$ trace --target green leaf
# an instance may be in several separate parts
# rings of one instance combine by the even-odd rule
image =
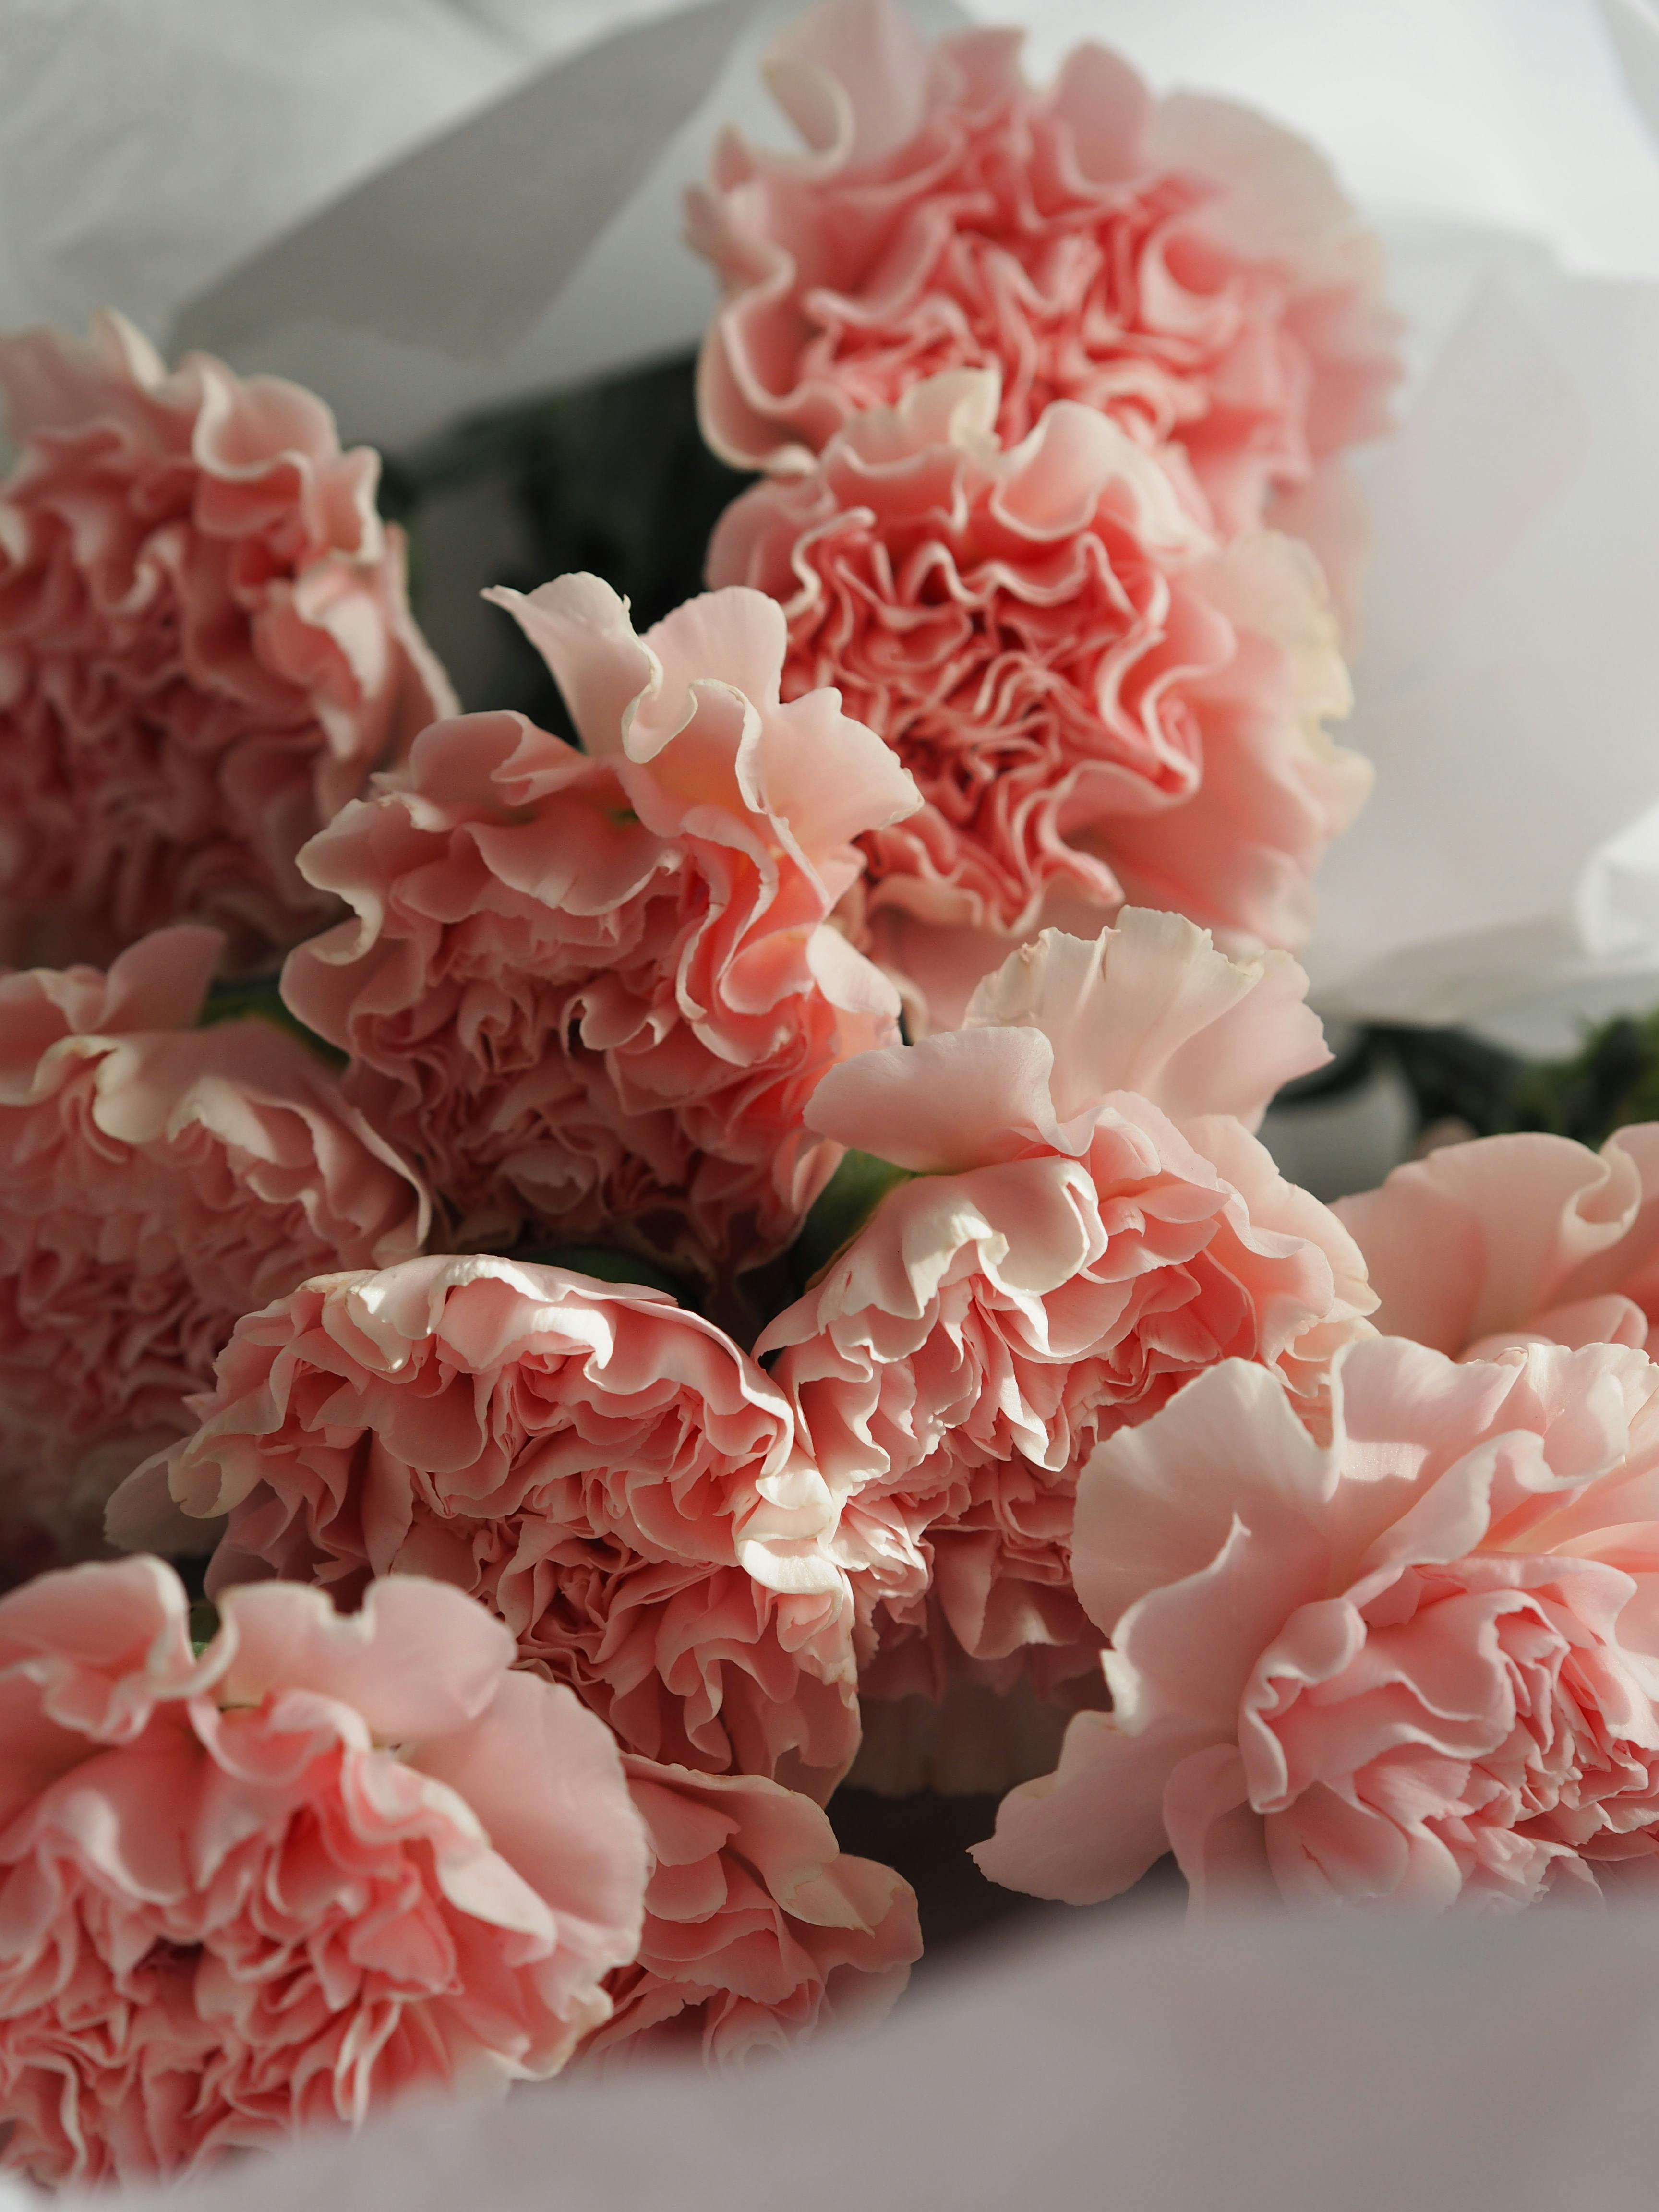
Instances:
[[[632,1252],[599,1245],[571,1244],[532,1248],[509,1255],[514,1261],[559,1267],[616,1285],[656,1288],[684,1304],[683,1287],[665,1271]]]
[[[1639,1018],[1620,1017],[1591,1031],[1580,1052],[1570,1059],[1532,1068],[1519,1085],[1516,1122],[1519,1127],[1544,1129],[1598,1147],[1616,1127],[1659,1119],[1659,1013]]]
[[[1558,1061],[1528,1061],[1459,1030],[1375,1026],[1367,1034],[1370,1049],[1387,1051],[1398,1062],[1413,1093],[1424,1124],[1455,1116],[1480,1136],[1540,1129],[1597,1148],[1617,1127],[1659,1118],[1659,1013],[1638,1018],[1621,1016],[1587,1031],[1579,1051]]]
[[[848,1150],[809,1213],[789,1255],[793,1273],[802,1284],[809,1282],[861,1228],[889,1191],[915,1178],[917,1171],[903,1169],[862,1151]]]
[[[278,977],[271,975],[212,982],[197,1025],[201,1029],[250,1018],[260,1019],[292,1035],[318,1057],[337,1069],[346,1066],[348,1056],[301,1023],[281,1000]]]
[[[194,1655],[198,1657],[218,1633],[221,1623],[218,1609],[212,1601],[204,1598],[191,1605],[187,1620]]]

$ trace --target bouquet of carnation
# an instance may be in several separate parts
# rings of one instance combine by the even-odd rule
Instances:
[[[168,2179],[436,2090],[471,2095],[666,2058],[724,2069],[891,2008],[921,1952],[929,1892],[859,1851],[892,1798],[962,1796],[988,1883],[1077,1905],[1118,1894],[1170,1854],[1197,1915],[1242,1899],[1436,1913],[1513,1911],[1659,1880],[1659,1134],[1600,1044],[1553,1074],[1470,1039],[1395,1030],[1390,1066],[1442,1140],[1334,1205],[1285,1173],[1259,1133],[1273,1100],[1332,1062],[1298,958],[1316,930],[1321,860],[1366,803],[1373,765],[1340,741],[1365,532],[1355,454],[1386,433],[1403,359],[1378,245],[1313,148],[1248,106],[1151,91],[1122,55],[1085,43],[1037,84],[1007,30],[924,34],[893,0],[822,0],[772,46],[766,76],[799,143],[779,151],[726,130],[685,216],[720,290],[690,382],[653,372],[618,403],[659,429],[687,393],[700,447],[642,434],[574,558],[507,562],[489,590],[493,676],[465,713],[422,628],[444,635],[443,441],[389,471],[299,385],[189,351],[173,367],[120,314],[0,338],[13,458],[0,499],[0,2160],[45,2186]],[[542,535],[567,553],[588,398],[459,436],[567,496]],[[620,552],[625,489],[644,482],[646,550]]]

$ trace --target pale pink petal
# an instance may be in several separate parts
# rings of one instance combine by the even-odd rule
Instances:
[[[223,1678],[223,1694],[233,1703],[257,1704],[278,1685],[314,1691],[356,1707],[379,1740],[412,1745],[461,1730],[488,1707],[512,1656],[512,1639],[481,1606],[442,1585],[399,1577],[371,1585],[358,1613],[339,1614],[324,1592],[280,1583],[254,1583],[223,1593],[222,1615],[234,1631],[234,1652]]]
[[[1021,1026],[1042,1030],[1054,1047],[1053,1097],[1056,1117],[1065,1122],[1116,1089],[1139,1091],[1178,1121],[1197,1115],[1232,1115],[1254,1129],[1279,1088],[1329,1061],[1318,1018],[1305,1006],[1306,975],[1283,953],[1239,963],[1215,949],[1207,933],[1175,915],[1129,908],[1092,944],[1051,929],[1015,953],[975,993],[965,1017],[969,1028]]]
[[[1659,1157],[1651,1183],[1626,1140],[1639,1133],[1620,1131],[1597,1155],[1565,1138],[1532,1132],[1446,1146],[1395,1170],[1379,1189],[1343,1200],[1338,1210],[1364,1252],[1379,1299],[1377,1327],[1457,1355],[1475,1343],[1533,1329],[1545,1312],[1587,1296],[1621,1291],[1624,1279],[1639,1277],[1659,1230]]]
[[[972,1848],[972,1855],[986,1876],[1006,1887],[1075,1904],[1097,1903],[1131,1887],[1169,1847],[1163,1810],[1165,1785],[1180,1762],[1204,1745],[1203,1734],[1175,1723],[1127,1735],[1106,1715],[1085,1711],[1073,1718],[1056,1773],[1019,1786],[1002,1800],[994,1836]]]
[[[1330,1477],[1330,1459],[1297,1420],[1280,1385],[1270,1373],[1233,1361],[1198,1376],[1175,1397],[1153,1425],[1124,1430],[1099,1445],[1079,1474],[1073,1565],[1080,1597],[1104,1635],[1110,1637],[1127,1608],[1154,1590],[1200,1572],[1221,1552],[1240,1507],[1279,1505],[1311,1522]]]
[[[780,2050],[834,2027],[874,2025],[902,1994],[921,1944],[914,1893],[891,1869],[841,1852],[826,1814],[810,1800],[759,1777],[707,1776],[631,1754],[624,1761],[636,1805],[648,1829],[654,1864],[647,1891],[645,1928],[634,1960],[609,1978],[616,2013],[589,2042],[587,2054],[602,2067],[695,2051],[710,2069],[738,2065],[760,2051]]]
[[[158,1559],[137,1559],[110,1566],[82,1566],[43,1576],[0,1597],[0,1669],[25,1673],[39,1685],[42,1711],[58,1724],[103,1741],[128,1741],[143,1728],[155,1700],[185,1696],[222,1671],[222,1660],[198,1668],[191,1650],[187,1604],[176,1576]]]
[[[1053,1054],[1047,1040],[1035,1029],[945,1032],[913,1045],[862,1054],[827,1073],[808,1108],[809,1125],[841,1142],[914,1170],[930,1172],[971,1168],[1015,1157],[1030,1142],[1059,1137],[1049,1093]]]
[[[498,1680],[475,1723],[439,1735],[425,1730],[409,1763],[456,1790],[479,1816],[493,1848],[551,1906],[569,1949],[568,1998],[575,1995],[577,1973],[586,1973],[586,1960],[607,1954],[618,1966],[638,1950],[647,1863],[647,1836],[628,1796],[621,1758],[611,1734],[563,1687],[517,1672]],[[403,1586],[396,1577],[380,1594]]]
[[[778,100],[814,151],[860,161],[878,159],[907,139],[920,122],[928,64],[927,49],[902,11],[882,0],[822,0],[774,44],[767,57],[765,73]]]
[[[1218,1743],[1188,1754],[1172,1771],[1164,1791],[1163,1813],[1171,1849],[1188,1885],[1189,1911],[1194,1918],[1204,1916],[1212,1901],[1233,1909],[1246,1902],[1259,1905],[1271,1899],[1273,1890],[1262,1819],[1251,1805],[1243,1761],[1234,1746]]]
[[[640,696],[661,680],[650,650],[635,636],[625,601],[598,577],[578,573],[541,586],[527,596],[501,586],[485,594],[512,615],[548,664],[569,708],[585,750],[600,757],[620,750],[625,715]]]

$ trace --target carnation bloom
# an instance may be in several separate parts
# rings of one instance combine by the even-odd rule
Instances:
[[[46,2184],[148,2180],[179,2174],[317,2124],[352,2123],[411,2091],[495,2089],[555,2072],[610,2009],[603,1978],[631,1956],[641,1931],[646,1841],[608,1732],[565,1691],[511,1671],[511,1638],[460,1593],[414,1578],[377,1588],[355,1619],[338,1618],[321,1592],[272,1585],[228,1593],[218,1632],[193,1653],[185,1593],[170,1567],[141,1559],[50,1574],[0,1600],[0,2109],[6,2165]]]
[[[461,1222],[457,1241],[503,1243],[531,1220],[572,1235],[627,1231],[685,1261],[753,1261],[787,1243],[840,1155],[802,1124],[805,1099],[835,1060],[895,1033],[892,988],[825,921],[861,866],[851,839],[915,807],[915,788],[891,754],[824,690],[780,704],[785,624],[776,607],[752,591],[720,592],[690,602],[636,639],[623,601],[596,578],[575,574],[523,598],[499,592],[545,656],[568,702],[584,753],[507,713],[436,725],[417,741],[408,766],[341,814],[301,857],[309,880],[347,897],[358,916],[290,956],[283,990],[301,1018],[353,1055],[349,1087],[381,1127],[422,1162]]]
[[[430,1573],[475,1594],[509,1626],[524,1663],[571,1685],[629,1749],[709,1771],[780,1772],[825,1795],[856,1750],[858,1730],[846,1581],[828,1555],[831,1504],[778,1388],[715,1328],[654,1291],[601,1283],[564,1270],[485,1257],[416,1259],[385,1272],[321,1278],[240,1322],[223,1353],[197,1431],[169,1455],[170,1497],[188,1517],[230,1516],[209,1572],[209,1589],[270,1574],[328,1585],[348,1601],[388,1572]]]
[[[1381,254],[1315,149],[1248,109],[1183,94],[1157,102],[1123,59],[1093,44],[1075,50],[1050,91],[1033,92],[1019,74],[1018,31],[975,30],[929,48],[891,0],[826,0],[772,49],[767,76],[810,150],[776,154],[724,133],[708,188],[690,198],[691,240],[715,264],[727,295],[706,337],[698,386],[704,434],[728,461],[787,471],[811,459],[858,410],[895,404],[916,380],[956,367],[994,367],[1002,376],[996,428],[1006,444],[1021,441],[1057,398],[1114,414],[1142,443],[1179,446],[1218,529],[1226,535],[1260,525],[1274,490],[1298,490],[1304,514],[1334,504],[1315,475],[1345,447],[1385,427],[1384,398],[1396,375],[1394,320],[1381,309]]]
[[[1455,1357],[1490,1357],[1505,1344],[1547,1340],[1574,1346],[1603,1340],[1659,1349],[1659,1123],[1617,1130],[1598,1153],[1565,1138],[1533,1132],[1445,1146],[1395,1170],[1378,1189],[1340,1201],[1336,1209],[1363,1252],[1379,1303],[1374,1319],[1382,1334],[1412,1338]]]
[[[726,510],[710,544],[710,581],[754,584],[781,601],[790,629],[785,693],[835,682],[848,708],[885,737],[923,793],[921,811],[863,838],[869,881],[857,894],[871,949],[927,1002],[934,1026],[955,1024],[972,983],[1045,922],[1096,928],[1127,901],[1182,911],[1238,946],[1299,945],[1312,922],[1311,873],[1328,842],[1350,822],[1370,786],[1368,764],[1331,743],[1321,717],[1347,711],[1347,679],[1316,564],[1294,540],[1258,532],[1222,551],[1185,509],[1169,470],[1110,419],[1072,402],[1055,403],[1012,452],[991,434],[998,394],[994,374],[963,370],[917,385],[896,408],[855,416],[830,440],[819,469],[797,479],[762,481]]]
[[[25,1530],[72,1553],[96,1542],[109,1490],[149,1454],[187,1430],[187,1395],[210,1382],[213,1359],[240,1316],[319,1272],[397,1261],[420,1249],[427,1207],[420,1184],[340,1096],[337,1079],[297,1038],[258,1018],[194,1028],[222,941],[216,931],[184,924],[146,937],[102,973],[86,968],[0,974],[0,1524],[14,1544]]]
[[[342,453],[329,410],[307,392],[271,377],[240,380],[211,357],[192,354],[172,374],[141,335],[117,315],[100,315],[88,343],[45,331],[0,340],[0,380],[20,459],[0,489],[0,918],[13,957],[105,960],[145,931],[188,915],[222,922],[243,957],[295,942],[330,908],[295,867],[298,848],[359,789],[374,763],[454,703],[446,679],[415,629],[405,600],[402,536],[377,517],[374,453]]]
[[[1073,1563],[1078,1593],[1111,1648],[1103,1662],[1113,1710],[1073,1718],[1057,1772],[1012,1792],[977,1858],[994,1880],[1079,1902],[1115,1893],[1172,1848],[1197,1905],[1265,1891],[1302,1900],[1491,1911],[1653,1883],[1659,1845],[1659,1366],[1625,1346],[1530,1346],[1459,1365],[1423,1346],[1375,1338],[1347,1348],[1334,1368],[1331,1442],[1314,1441],[1270,1377],[1236,1362],[1195,1380],[1151,1422],[1103,1443],[1079,1478]]]
[[[1234,1354],[1260,1362],[1315,1410],[1332,1352],[1362,1328],[1370,1301],[1358,1251],[1328,1209],[1282,1180],[1249,1129],[1279,1084],[1327,1057],[1300,969],[1283,953],[1236,964],[1177,916],[1132,910],[1094,943],[1048,932],[980,988],[963,1030],[863,1057],[828,1076],[811,1109],[815,1125],[915,1174],[888,1194],[812,1288],[761,1336],[842,1511],[837,1547],[853,1577],[865,1643],[880,1652],[860,1686],[871,1694],[940,1693],[947,1668],[961,1664],[1003,1686],[1029,1670],[1041,1687],[1094,1672],[1100,1638],[1072,1589],[1070,1549],[1075,1473],[1098,1437],[1152,1413],[1190,1376]]]
[[[756,1776],[707,1776],[629,1754],[623,1762],[653,1853],[643,1932],[635,1960],[614,1971],[606,1985],[616,2010],[590,2039],[586,2052],[602,2064],[696,2052],[711,2069],[740,2064],[758,2052],[781,2050],[831,2026],[875,2024],[896,2002],[921,1950],[915,1893],[891,1869],[840,1851],[827,1815],[810,1799]]]

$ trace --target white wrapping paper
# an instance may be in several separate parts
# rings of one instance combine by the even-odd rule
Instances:
[[[1376,538],[1353,666],[1357,709],[1347,735],[1378,768],[1372,802],[1322,871],[1320,925],[1309,959],[1316,997],[1328,1012],[1407,1021],[1461,1020],[1524,1048],[1567,1049],[1582,1018],[1659,1001],[1659,632],[1650,615],[1659,543],[1659,284],[1569,272],[1535,244],[1440,223],[1396,233],[1395,262],[1403,295],[1452,308],[1397,439],[1368,468]]]
[[[730,2078],[650,2070],[596,2084],[572,2076],[490,2106],[396,2113],[355,2140],[318,2141],[166,2197],[181,2212],[287,2212],[303,2204],[381,2212],[1650,2212],[1659,2151],[1659,1920],[1651,1915],[1547,1913],[1498,1923],[1262,1918],[1188,1935],[1176,1915],[1129,1905],[1050,1921],[1038,1936],[934,1979],[872,2039],[819,2045]],[[109,2201],[60,2199],[73,2212]]]
[[[347,437],[394,447],[423,436],[453,416],[695,345],[716,298],[711,274],[680,244],[680,200],[724,120],[767,131],[775,121],[758,73],[765,47],[799,9],[794,0],[295,0],[276,10],[253,0],[154,0],[155,32],[115,0],[94,66],[103,100],[132,147],[129,172],[85,192],[85,228],[8,283],[0,266],[0,319],[81,320],[107,297],[169,345],[206,344],[240,367],[290,374],[327,397]],[[75,183],[78,143],[97,127],[59,112],[69,143],[38,126],[20,170],[45,157],[29,200],[46,208]],[[913,12],[934,33],[961,24],[954,0],[912,0]],[[72,80],[68,62],[53,76],[60,111]],[[0,187],[9,173],[3,108],[0,108]],[[0,82],[12,31],[0,9]],[[186,94],[167,82],[175,48]],[[163,179],[160,202],[141,177]]]
[[[531,332],[599,233],[654,165],[663,143],[696,106],[757,0],[709,0],[666,17],[627,25],[532,75],[491,105],[416,148],[245,262],[179,314],[178,343],[232,346],[290,322],[319,321],[440,353],[450,361],[490,364]]]

